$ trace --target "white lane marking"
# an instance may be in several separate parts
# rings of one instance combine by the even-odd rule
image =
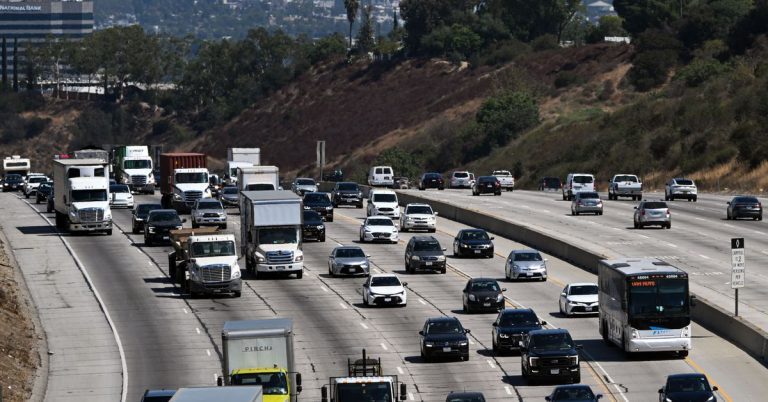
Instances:
[[[764,250],[763,250],[760,252],[766,255],[768,255],[768,251]]]
[[[154,266],[154,263],[152,261],[148,261],[148,265],[150,266]]]
[[[513,394],[512,391],[509,386],[505,385],[504,388],[505,390],[508,395],[512,395]]]
[[[619,231],[623,230],[622,229],[617,227],[611,227],[611,229]]]
[[[414,396],[410,391],[408,394],[409,400],[411,400],[411,401],[415,400]]]
[[[380,344],[381,346],[384,350],[388,350],[387,346],[383,343]]]
[[[693,217],[697,220],[703,221],[706,219],[699,217]]]
[[[360,323],[360,324],[363,328],[367,330],[368,329],[370,328],[364,323]]]
[[[196,330],[197,334],[201,334],[201,333],[200,329],[196,327]]]
[[[374,272],[378,273],[382,273],[382,271],[377,268],[373,268]]]
[[[139,248],[134,249],[138,252],[138,253],[143,254],[143,251]]]
[[[729,224],[724,224],[724,226],[730,228],[734,228],[734,226]]]
[[[488,359],[487,362],[492,369],[495,369],[496,367],[491,359]]]
[[[705,255],[701,254],[699,254],[699,257],[706,259],[709,259],[707,260],[711,259],[711,258]]]
[[[325,292],[329,292],[329,291],[325,286],[321,286],[321,289]]]
[[[469,339],[469,343],[472,345],[475,345],[475,342],[471,339]]]
[[[756,234],[761,235],[765,235],[765,233],[760,231],[752,231]]]
[[[593,363],[598,367],[603,374],[608,383],[613,385],[616,391],[623,400],[625,402],[629,402],[623,391],[619,386],[619,385],[614,382],[606,370],[602,366],[599,362],[594,359],[587,351],[583,351],[591,361]]]
[[[346,303],[340,302],[339,303],[339,304],[342,308],[346,310],[347,308],[348,307],[344,304]]]
[[[674,248],[678,248],[678,246],[672,243],[668,242],[665,243],[670,247]]]
[[[206,349],[206,353],[210,358],[211,354],[211,353],[209,349]]]
[[[425,305],[427,304],[424,300],[420,298],[421,299],[418,299],[421,304]]]
[[[337,245],[340,246],[345,246],[341,243],[337,242]]]
[[[184,313],[187,314],[188,314],[188,310],[185,308],[183,308]]]
[[[541,212],[547,213],[551,213],[551,211],[549,210],[544,209],[540,211],[543,211]]]
[[[402,375],[404,374],[404,370],[399,366],[396,367],[396,368],[399,374]]]
[[[638,235],[638,236],[646,239],[649,239],[649,237],[645,235],[639,234]]]

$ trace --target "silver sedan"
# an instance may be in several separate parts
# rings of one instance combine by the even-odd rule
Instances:
[[[334,249],[329,256],[328,265],[328,274],[333,277],[342,275],[349,276],[361,275],[366,277],[370,275],[370,264],[369,257],[359,246],[339,246]]]
[[[578,192],[574,194],[571,206],[571,215],[578,215],[582,213],[593,213],[597,215],[603,215],[603,203],[597,192]]]

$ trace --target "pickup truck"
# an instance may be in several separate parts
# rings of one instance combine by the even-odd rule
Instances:
[[[495,176],[499,181],[503,190],[508,191],[513,191],[515,184],[515,179],[511,172],[507,170],[494,170],[491,176]]]
[[[615,174],[609,183],[608,195],[610,200],[616,200],[620,197],[631,197],[632,200],[642,200],[642,183],[636,175],[628,174]]]

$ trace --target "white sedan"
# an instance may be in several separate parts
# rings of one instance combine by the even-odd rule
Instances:
[[[366,218],[360,228],[359,235],[360,242],[375,241],[385,241],[395,243],[398,241],[398,230],[391,218],[384,216],[375,215]]]
[[[132,195],[128,186],[124,184],[112,184],[109,189],[111,198],[110,201],[110,207],[116,208],[117,207],[123,207],[131,209],[134,207],[134,199]]]
[[[396,305],[403,307],[407,305],[407,296],[405,286],[407,286],[407,282],[401,282],[398,276],[394,274],[375,274],[370,276],[363,286],[362,292],[363,304],[367,306],[387,304]]]
[[[559,298],[559,312],[567,317],[577,314],[594,314],[598,313],[598,285],[595,283],[574,283],[566,285]]]

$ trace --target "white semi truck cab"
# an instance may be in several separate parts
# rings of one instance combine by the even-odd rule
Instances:
[[[120,146],[113,149],[114,159],[115,179],[120,183],[128,185],[132,191],[145,193],[154,194],[156,182],[153,173],[153,161],[149,154],[148,146],[137,146]]]
[[[54,206],[56,213],[56,226],[60,229],[64,229],[74,232],[90,232],[99,231],[111,236],[112,232],[112,216],[109,204],[109,192],[108,167],[107,162],[99,159],[65,159],[54,161],[54,179],[55,195]]]
[[[204,168],[183,168],[174,170],[174,179],[173,196],[172,200],[174,208],[178,210],[191,210],[197,200],[201,198],[210,198],[212,195],[210,190],[209,175],[208,169]]]
[[[171,241],[176,251],[169,255],[170,272],[172,277],[178,277],[186,271],[184,283],[191,296],[224,293],[231,293],[236,297],[240,297],[242,287],[241,272],[236,251],[235,236],[231,234],[218,233],[217,228],[201,229],[193,229],[185,228],[170,231]]]
[[[303,264],[304,258],[301,239],[303,218],[303,208],[301,198],[293,192],[287,191],[243,191],[241,195],[241,244],[242,252],[246,258],[246,270],[257,278],[270,274],[295,275],[300,279],[303,275]]]
[[[348,359],[348,377],[332,377],[329,382],[330,394],[327,386],[321,387],[321,402],[357,402],[362,401],[395,402],[405,400],[407,395],[406,384],[398,382],[397,376],[390,376],[382,375],[381,359],[372,359],[366,358],[365,348],[363,350],[363,358],[352,361]]]

